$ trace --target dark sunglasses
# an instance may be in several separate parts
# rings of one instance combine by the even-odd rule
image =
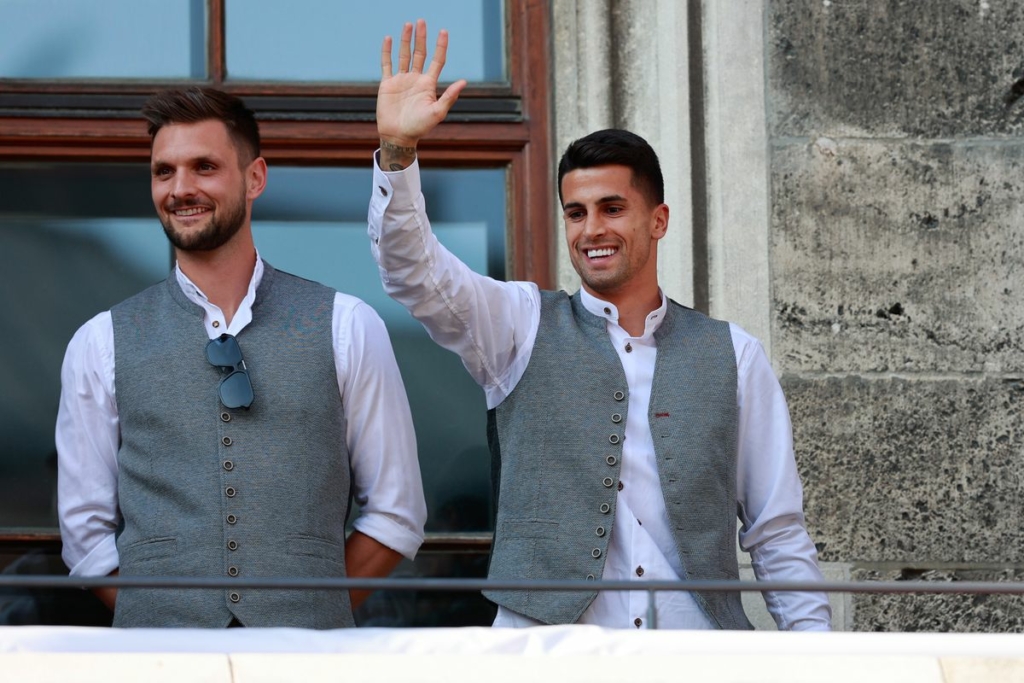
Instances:
[[[209,362],[227,374],[220,381],[218,389],[220,399],[226,408],[249,408],[254,400],[254,394],[247,368],[243,359],[241,350],[235,337],[225,333],[214,339],[210,340],[206,347],[206,354]]]

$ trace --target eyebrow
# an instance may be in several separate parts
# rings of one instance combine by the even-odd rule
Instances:
[[[626,201],[625,197],[616,194],[603,197],[597,200],[596,204],[600,205],[615,202],[621,202]],[[570,202],[563,205],[563,212],[569,210],[569,209],[584,208],[584,204],[581,202]]]
[[[206,155],[202,155],[197,157],[187,160],[188,164],[197,165],[207,163],[218,165],[223,163],[214,156]],[[153,159],[151,162],[151,168],[156,168],[166,166],[172,166],[173,164],[162,159]]]

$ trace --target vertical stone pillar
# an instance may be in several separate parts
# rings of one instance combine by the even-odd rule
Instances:
[[[648,140],[659,154],[666,183],[666,202],[670,208],[670,231],[659,247],[659,276],[669,296],[688,305],[693,301],[693,252],[690,234],[691,213],[688,72],[685,5],[673,0],[553,0],[555,72],[554,85],[556,156],[573,140],[597,129],[613,127],[630,129]],[[566,252],[564,241],[559,241],[558,284],[571,291],[579,286]]]

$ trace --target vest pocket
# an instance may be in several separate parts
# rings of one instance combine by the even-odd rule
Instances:
[[[340,563],[343,556],[343,546],[331,540],[314,536],[301,534],[290,536],[285,538],[286,553],[290,555],[305,556]]]
[[[122,566],[140,562],[146,562],[167,559],[177,556],[177,539],[173,537],[156,537],[135,542],[119,549],[119,561]]]

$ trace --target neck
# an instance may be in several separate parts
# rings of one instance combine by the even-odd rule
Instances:
[[[661,306],[661,298],[656,282],[653,287],[645,287],[642,291],[620,292],[597,292],[584,285],[588,292],[594,296],[615,305],[618,313],[618,323],[630,336],[637,337],[642,336],[646,328],[646,317]]]
[[[256,252],[250,234],[247,239],[232,240],[220,248],[210,251],[187,251],[175,250],[178,266],[187,277],[206,295],[210,302],[220,308],[225,317],[225,324],[229,325],[240,304],[247,294],[255,266]]]

